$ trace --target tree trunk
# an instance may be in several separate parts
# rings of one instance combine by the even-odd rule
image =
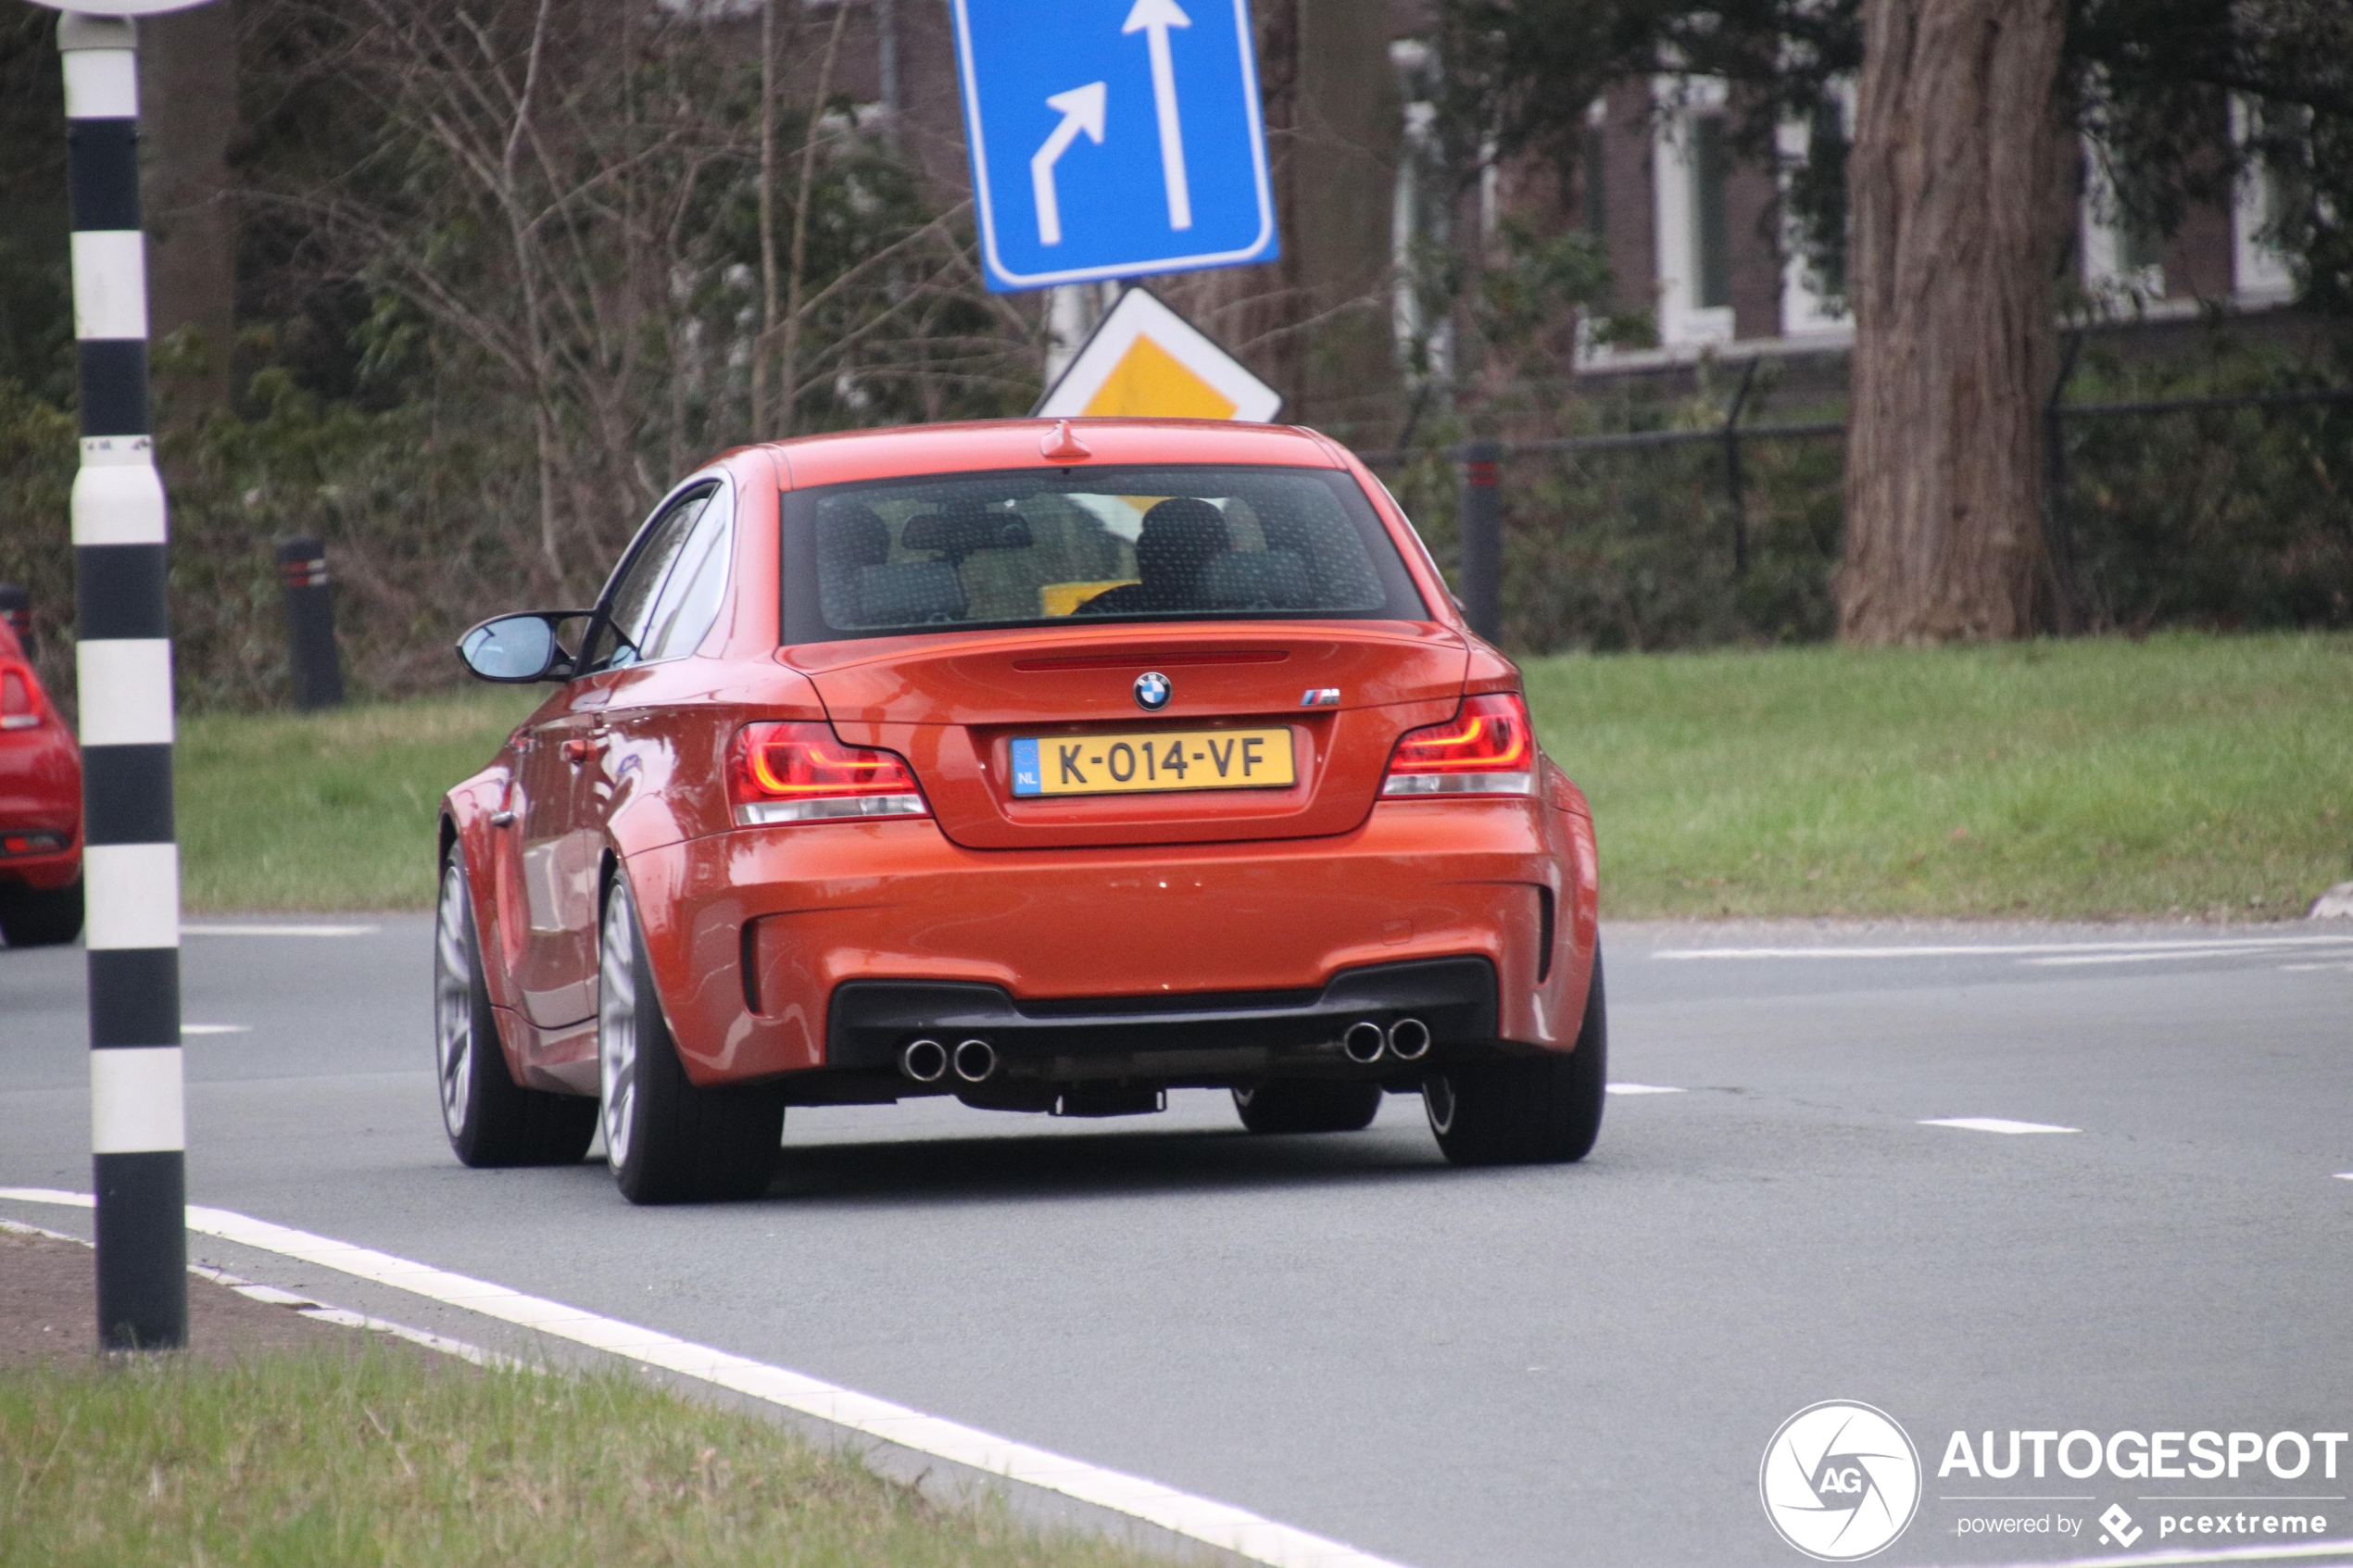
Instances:
[[[1853,220],[1849,282],[1856,325],[1847,470],[1845,556],[1838,582],[1841,639],[1855,644],[1906,644],[2014,638],[2030,633],[2044,555],[2040,416],[2051,372],[2051,244],[2045,219],[2054,166],[2054,99],[2064,26],[2063,0],[1865,0],[1864,64],[1849,174]]]
[[[237,33],[232,4],[217,3],[142,21],[143,203],[150,232],[151,337],[159,341],[183,328],[195,328],[203,336],[203,361],[158,378],[163,411],[175,424],[191,425],[206,412],[229,404],[234,332],[237,230],[228,195],[230,144],[238,124]]]

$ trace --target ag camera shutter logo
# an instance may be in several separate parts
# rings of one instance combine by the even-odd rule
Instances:
[[[1898,1423],[1873,1406],[1832,1399],[1809,1406],[1785,1421],[1768,1444],[1759,1473],[1759,1492],[1769,1522],[1789,1545],[1817,1561],[1841,1562],[1868,1558],[1896,1540],[1914,1520],[1920,1498],[1921,1467],[1916,1448]]]

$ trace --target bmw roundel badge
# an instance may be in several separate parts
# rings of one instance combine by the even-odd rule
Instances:
[[[1172,684],[1165,675],[1157,671],[1149,671],[1138,676],[1133,686],[1133,693],[1138,705],[1146,711],[1158,711],[1166,706],[1172,695]]]

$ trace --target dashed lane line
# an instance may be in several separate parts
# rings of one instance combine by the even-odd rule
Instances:
[[[250,1025],[228,1023],[183,1023],[180,1026],[182,1035],[218,1035],[250,1032]]]
[[[1649,957],[1663,960],[1842,959],[1846,960],[1892,960],[1963,957],[1991,957],[2141,952],[2206,956],[2212,952],[2254,953],[2298,947],[2353,947],[2353,935],[2286,935],[2247,938],[2157,939],[2153,940],[1887,946],[1667,948],[1653,951]]]
[[[349,923],[275,924],[234,923],[183,924],[180,928],[182,935],[248,937],[350,937],[376,934],[381,928],[374,924]]]
[[[2242,944],[2161,951],[2103,951],[2020,959],[2023,965],[2038,967],[2057,967],[2192,960],[2240,957],[2267,958],[2276,956],[2277,950],[2268,946]]]
[[[227,1210],[190,1205],[185,1212],[188,1230],[338,1272],[763,1400],[849,1432],[1107,1510],[1274,1568],[1399,1568],[1391,1562],[1238,1508],[1011,1440],[791,1371],[399,1257]],[[43,1188],[0,1187],[0,1199],[86,1208],[94,1200],[87,1194]]]
[[[1635,1096],[1680,1094],[1688,1091],[1680,1087],[1634,1083],[1610,1083],[1605,1085],[1606,1092],[1613,1095]]]
[[[2079,1133],[2081,1128],[1991,1117],[1961,1117],[1922,1120],[1917,1124],[2006,1135],[2064,1134]]]

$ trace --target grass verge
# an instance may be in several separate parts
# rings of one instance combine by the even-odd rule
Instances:
[[[2353,872],[2353,637],[2308,634],[2045,642],[1973,649],[1869,650],[1813,647],[1751,653],[1546,659],[1528,666],[1529,696],[1546,746],[1590,794],[1601,844],[1604,911],[1617,916],[1982,916],[2273,918],[2299,916],[2318,893]]]
[[[273,1354],[218,1366],[181,1358],[133,1367],[82,1362],[0,1375],[0,1565],[314,1564],[576,1568],[585,1563],[969,1565],[973,1568],[1104,1568],[1150,1561],[1095,1537],[1039,1535],[1009,1520],[999,1506],[951,1512],[749,1415],[708,1408],[622,1374],[577,1376],[483,1371],[391,1349]]]
[[[439,798],[455,782],[486,765],[513,726],[547,696],[548,687],[487,687],[459,696],[354,708],[322,714],[208,714],[183,721],[178,748],[176,792],[185,903],[193,910],[364,910],[429,907],[434,891],[434,825]]]
[[[2282,918],[2353,872],[2353,636],[2171,637],[2046,642],[1990,648],[1861,651],[1825,647],[1701,654],[1551,658],[1528,663],[1529,692],[1546,744],[1591,795],[1602,841],[1604,909],[1614,916],[1969,916]],[[200,909],[355,909],[428,907],[434,803],[451,783],[482,765],[542,693],[534,687],[321,715],[203,716],[184,725],[179,803],[190,907]]]

